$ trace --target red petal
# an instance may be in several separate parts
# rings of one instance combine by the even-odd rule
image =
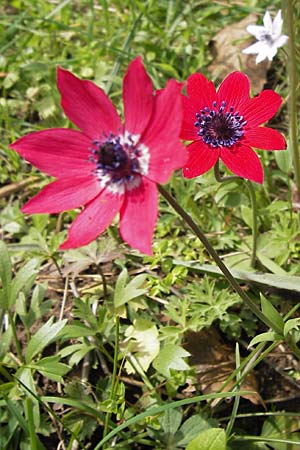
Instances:
[[[111,133],[118,134],[121,128],[121,122],[114,106],[110,100],[103,91],[91,81],[81,80],[68,71],[59,67],[57,71],[57,85],[62,97],[61,103],[64,110],[69,119],[92,139],[100,139],[103,135],[107,136]]]
[[[251,148],[244,145],[237,145],[231,148],[222,148],[221,151],[220,157],[224,164],[234,173],[240,177],[244,178],[249,179],[258,183],[263,183],[263,171],[262,166],[258,157],[254,151]]]
[[[152,255],[152,240],[154,228],[157,220],[158,212],[158,194],[156,185],[143,177],[141,184],[136,188],[126,192],[125,199],[120,212],[120,233],[124,241],[125,241],[132,247],[137,249],[141,252],[147,254]]]
[[[257,126],[271,119],[275,115],[279,108],[282,102],[281,96],[271,90],[264,90],[257,96],[251,99],[245,104],[240,112],[243,114],[244,118],[247,122],[246,128]]]
[[[87,173],[94,169],[88,158],[91,154],[89,148],[91,144],[90,139],[80,132],[75,130],[54,128],[52,129],[31,133],[19,139],[9,146],[12,148],[28,161],[42,171],[54,177],[60,177],[64,175],[70,176],[73,173]]]
[[[197,134],[200,128],[196,128],[194,124],[196,121],[196,113],[199,112],[199,109],[194,101],[191,101],[189,98],[182,96],[183,116],[183,121],[180,136],[181,139],[190,140],[199,140],[199,136]]]
[[[61,244],[60,249],[70,249],[86,245],[97,238],[111,223],[116,215],[119,211],[125,196],[113,194],[106,190],[103,191],[85,207],[85,208],[77,217],[70,227],[67,240]]]
[[[123,97],[124,105],[125,127],[128,132],[132,134],[141,134],[147,126],[152,112],[154,99],[153,92],[153,86],[150,78],[144,68],[141,57],[138,57],[131,62],[129,66],[123,82]]]
[[[214,84],[210,81],[203,75],[199,73],[195,73],[188,77],[187,84],[187,91],[188,97],[192,100],[198,111],[202,109],[206,106],[211,107],[214,100],[216,100],[217,96]]]
[[[244,102],[249,100],[250,86],[249,80],[247,76],[240,72],[233,72],[226,77],[221,84],[218,90],[218,95],[219,105],[223,101],[225,101],[228,109],[232,106],[237,110]]]
[[[182,110],[181,93],[182,85],[173,80],[169,80],[167,86],[155,97],[154,110],[150,123],[140,141],[149,148],[150,156],[149,165],[147,177],[159,183],[165,183],[170,177],[173,171],[182,167],[187,159],[187,154],[184,146],[180,144],[179,136],[182,120]]]
[[[287,144],[283,135],[276,130],[266,127],[255,127],[257,128],[252,128],[246,132],[245,139],[246,143],[251,146],[261,149],[270,150],[281,150],[286,149]]]
[[[22,212],[31,214],[40,213],[56,213],[73,209],[85,204],[97,196],[102,189],[99,182],[95,176],[85,177],[76,176],[71,178],[66,178],[52,182],[46,186],[36,195],[23,206]]]
[[[201,140],[191,144],[187,147],[189,155],[188,161],[186,165],[183,169],[183,174],[185,178],[193,178],[203,174],[212,168],[216,163],[219,157],[219,149],[212,148],[206,144]]]

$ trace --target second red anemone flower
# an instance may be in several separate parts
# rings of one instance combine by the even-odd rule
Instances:
[[[236,175],[259,183],[263,183],[263,170],[259,159],[252,147],[268,150],[281,150],[286,148],[286,142],[284,138],[277,130],[260,126],[273,117],[279,109],[282,101],[280,96],[272,90],[264,90],[256,97],[250,98],[250,85],[248,77],[240,72],[233,72],[225,78],[217,92],[213,83],[200,73],[196,73],[190,76],[187,81],[187,97],[183,96],[183,103],[184,113],[181,139],[195,141],[188,146],[189,158],[183,170],[185,178],[193,178],[204,173],[213,167],[219,159]]]
[[[84,208],[70,227],[67,240],[61,245],[60,249],[68,249],[85,245],[92,241],[110,225],[116,214],[120,212],[120,234],[128,244],[144,253],[152,254],[151,244],[153,232],[158,213],[158,193],[156,183],[166,183],[174,170],[181,168],[187,160],[186,150],[178,139],[182,122],[181,85],[174,80],[169,81],[165,89],[154,95],[152,83],[144,68],[140,56],[129,64],[123,83],[123,94],[125,122],[123,126],[114,106],[102,90],[92,82],[78,78],[68,71],[58,67],[57,83],[62,99],[62,106],[66,115],[80,130],[57,128],[31,133],[14,142],[11,147],[32,164],[57,180],[49,184],[23,206],[22,211],[29,214],[40,213],[56,213],[84,206]]]

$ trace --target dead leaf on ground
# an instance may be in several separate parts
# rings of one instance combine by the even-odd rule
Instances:
[[[234,23],[227,26],[217,33],[213,41],[213,53],[215,57],[213,61],[208,68],[214,79],[222,79],[232,71],[240,70],[247,74],[250,79],[252,92],[256,94],[262,90],[266,80],[267,71],[270,66],[270,61],[266,60],[258,64],[255,63],[256,55],[247,55],[242,53],[242,50],[248,46],[254,41],[246,30],[247,25],[257,23],[257,15],[251,14],[239,22]],[[250,39],[245,40],[247,37]]]
[[[205,394],[220,392],[222,386],[227,379],[235,369],[235,355],[232,348],[225,344],[217,332],[213,327],[208,330],[203,330],[198,333],[188,333],[185,347],[191,354],[190,363],[196,367],[197,377],[201,391]],[[254,372],[251,372],[241,384],[241,390],[248,391],[252,391],[254,393],[242,396],[250,401],[254,404],[260,404],[265,405],[258,391],[258,384]],[[222,391],[230,391],[235,381],[233,379]],[[220,400],[216,399],[212,404],[212,406],[217,404]]]

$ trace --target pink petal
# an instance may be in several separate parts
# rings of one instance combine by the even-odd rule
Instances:
[[[271,119],[277,112],[282,102],[281,96],[271,90],[263,90],[259,95],[255,97],[250,99],[243,107],[241,113],[243,114],[244,118],[247,122],[246,128],[248,128],[260,125]]]
[[[230,148],[222,148],[221,151],[220,157],[223,162],[232,172],[240,177],[244,178],[249,179],[258,183],[263,183],[263,178],[264,178],[262,166],[258,157],[254,151],[251,148],[244,145],[237,145]]]
[[[82,206],[99,194],[102,189],[99,182],[95,176],[91,175],[90,177],[78,176],[70,178],[64,178],[53,182],[44,187],[41,191],[26,203],[22,208],[22,212],[31,214],[40,213],[56,213],[73,209]]]
[[[250,87],[250,83],[248,77],[244,74],[240,72],[233,72],[226,77],[221,84],[218,90],[218,95],[219,105],[223,101],[225,101],[228,109],[232,106],[237,110],[244,102],[249,100]]]
[[[180,136],[181,139],[190,140],[198,140],[200,139],[197,133],[199,130],[199,128],[196,128],[194,124],[197,120],[196,113],[200,111],[195,102],[184,96],[182,96],[183,117],[183,121]]]
[[[62,97],[61,104],[67,117],[86,134],[92,139],[98,139],[103,136],[107,136],[111,133],[118,134],[121,128],[121,122],[114,106],[103,90],[92,82],[87,80],[81,80],[68,71],[58,67],[57,74],[57,85]]]
[[[188,77],[187,84],[187,92],[188,96],[193,102],[196,107],[197,107],[198,111],[202,109],[206,106],[211,107],[214,100],[216,100],[217,96],[214,84],[210,81],[203,75],[199,73],[195,73]]]
[[[283,135],[276,130],[266,127],[255,127],[247,130],[245,137],[246,143],[251,146],[261,149],[270,150],[281,150],[286,149],[287,144],[285,139]]]
[[[137,249],[141,252],[152,256],[152,239],[155,225],[157,220],[158,212],[158,194],[156,185],[147,179],[143,178],[141,183],[138,187],[126,192],[125,199],[120,212],[120,233],[124,241],[125,241],[132,247]]]
[[[146,127],[149,121],[152,112],[154,99],[152,82],[145,69],[142,62],[141,57],[138,57],[131,62],[129,66],[123,82],[123,97],[124,105],[125,127],[128,132],[132,134],[136,134],[140,135]]]
[[[170,177],[173,171],[182,167],[187,159],[187,155],[185,147],[179,142],[179,136],[182,120],[182,108],[181,93],[182,85],[174,80],[169,80],[167,85],[155,98],[153,115],[150,123],[140,141],[149,149],[150,157],[147,177],[156,182],[161,183],[165,183]]]
[[[57,177],[75,175],[79,173],[88,173],[94,168],[92,164],[88,159],[91,154],[89,149],[91,145],[90,139],[80,132],[75,130],[54,128],[52,129],[31,133],[19,139],[10,145],[15,151],[40,170],[52,176]]]
[[[212,168],[216,163],[219,157],[220,152],[218,148],[212,148],[206,144],[201,140],[200,140],[191,144],[187,147],[189,156],[187,163],[183,169],[183,174],[185,178],[193,178],[203,174]]]
[[[97,197],[93,199],[77,217],[72,224],[69,230],[67,240],[61,244],[60,249],[70,249],[86,245],[97,238],[111,223],[121,207],[124,197],[123,195],[113,194],[107,190],[103,190]]]

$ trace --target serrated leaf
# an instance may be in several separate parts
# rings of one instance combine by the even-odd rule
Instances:
[[[270,321],[275,324],[274,328],[282,331],[283,334],[284,322],[284,321],[282,317],[279,313],[269,301],[262,295],[261,296],[261,308],[264,315],[269,318]]]
[[[165,377],[169,378],[171,375],[170,369],[178,370],[180,371],[189,370],[189,365],[185,362],[183,358],[190,356],[190,353],[181,347],[174,344],[167,344],[160,352],[159,354],[153,362],[153,366],[158,372],[162,373]]]
[[[199,434],[196,438],[192,440],[186,448],[186,450],[226,450],[226,435],[224,430],[219,428],[211,428],[204,431]]]
[[[65,340],[66,340],[83,337],[94,336],[96,333],[96,331],[89,327],[85,325],[78,322],[77,324],[71,325],[66,325],[62,330],[59,337]]]
[[[53,323],[54,318],[52,316],[31,338],[27,346],[25,353],[25,359],[27,363],[29,362],[48,345],[52,340],[56,338],[65,325],[67,321],[66,319]]]

